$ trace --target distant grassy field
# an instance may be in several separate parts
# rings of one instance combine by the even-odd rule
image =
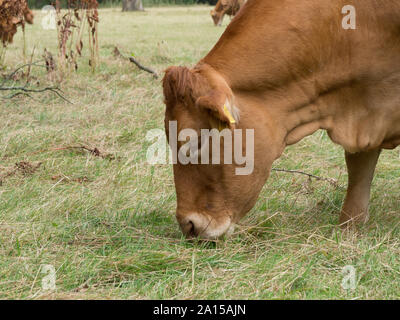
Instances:
[[[225,28],[214,28],[206,6],[151,8],[141,13],[121,13],[119,8],[100,10],[100,71],[93,76],[89,70],[87,57],[81,58],[78,72],[63,81],[61,87],[72,105],[50,93],[36,94],[32,99],[22,96],[9,100],[0,100],[0,241],[0,298],[11,299],[115,299],[319,299],[353,299],[400,298],[400,167],[399,150],[383,152],[374,182],[371,204],[371,218],[357,235],[343,235],[337,226],[340,207],[345,193],[346,173],[342,149],[331,142],[324,132],[319,132],[288,149],[274,167],[301,170],[309,173],[339,180],[336,187],[324,181],[310,181],[305,176],[274,172],[264,188],[254,209],[244,218],[231,238],[212,243],[191,243],[183,240],[174,216],[176,198],[170,165],[149,166],[146,162],[146,151],[151,142],[145,140],[148,129],[163,128],[164,107],[160,82],[128,62],[114,57],[113,50],[116,44],[125,55],[133,53],[144,64],[152,67],[160,73],[169,65],[193,65],[212,48]],[[44,47],[56,54],[56,33],[41,28],[42,14],[37,10],[34,26],[27,26],[27,55],[36,47],[34,60],[40,60]],[[22,37],[20,31],[7,52],[6,63],[11,68],[22,63]],[[54,266],[56,273],[56,291],[42,291],[43,272],[40,266],[46,264]],[[348,291],[342,288],[342,268],[347,265],[355,266],[357,279],[356,288]],[[64,148],[82,144],[113,156],[109,158],[98,157],[85,150]],[[41,87],[50,84],[44,69],[35,67],[32,71]]]

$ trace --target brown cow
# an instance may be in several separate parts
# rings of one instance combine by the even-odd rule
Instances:
[[[217,26],[221,26],[225,13],[231,17],[236,15],[247,0],[219,0],[216,5],[215,7],[210,13],[215,25]]]
[[[249,175],[235,175],[235,169],[239,165],[174,164],[174,176],[177,195],[177,219],[186,237],[197,236],[208,239],[218,238],[225,233],[254,206],[260,191],[269,175],[273,161],[280,157],[286,146],[293,144],[321,129],[326,130],[333,141],[344,148],[349,177],[347,194],[340,216],[340,225],[347,226],[367,220],[371,184],[381,149],[395,149],[400,143],[400,2],[396,0],[353,2],[356,12],[356,30],[342,27],[343,15],[342,10],[349,0],[322,1],[318,0],[271,0],[267,1],[249,0],[224,33],[211,52],[192,69],[181,67],[172,67],[167,70],[163,82],[166,107],[165,119],[167,134],[169,121],[177,120],[178,132],[185,128],[193,128],[198,132],[203,128],[218,128],[217,122],[222,122],[232,129],[254,128],[255,136],[254,172]],[[235,116],[235,123],[230,122],[229,115]],[[224,105],[228,108],[229,113],[224,111]]]

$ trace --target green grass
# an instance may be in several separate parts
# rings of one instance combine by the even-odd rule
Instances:
[[[274,173],[264,187],[255,207],[242,221],[231,238],[212,243],[191,243],[183,240],[174,216],[176,198],[171,167],[167,165],[151,166],[146,163],[146,134],[149,129],[163,128],[164,107],[160,82],[128,62],[114,58],[112,52],[115,44],[127,55],[133,53],[145,65],[151,66],[160,73],[169,65],[192,65],[208,52],[223,32],[223,28],[215,28],[208,14],[209,6],[153,8],[141,13],[121,13],[119,8],[100,10],[100,47],[101,65],[98,74],[92,75],[87,64],[88,51],[81,60],[78,72],[65,79],[61,85],[66,97],[75,103],[71,105],[49,93],[0,101],[0,176],[13,170],[17,162],[43,163],[34,173],[19,170],[3,180],[0,190],[0,298],[11,299],[75,298],[166,299],[297,299],[353,299],[398,298],[400,293],[400,236],[399,151],[384,152],[378,167],[372,194],[370,220],[356,235],[342,234],[338,226],[338,213],[346,188],[346,173],[342,149],[330,142],[325,133],[319,132],[288,149],[274,167],[301,170],[340,181],[337,188],[324,181],[311,181],[300,175]],[[56,32],[41,30],[41,11],[36,11],[35,24],[26,30],[28,54],[35,45],[35,60],[41,59],[44,47],[56,54]],[[10,69],[24,61],[21,54],[22,38],[20,31],[7,51],[6,62]],[[56,291],[41,290],[41,264],[52,264],[56,270]],[[342,267],[353,264],[357,272],[357,289],[342,290]],[[97,157],[84,150],[53,150],[57,148],[83,144],[113,155],[114,160]],[[35,67],[32,72],[41,86],[49,84],[45,71]]]

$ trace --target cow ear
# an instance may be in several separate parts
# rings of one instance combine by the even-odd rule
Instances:
[[[227,98],[225,94],[214,89],[209,95],[198,98],[196,102],[196,106],[201,109],[205,109],[210,111],[214,117],[218,120],[222,122],[228,127],[232,129],[237,125],[238,121],[238,114],[237,110],[233,107]]]

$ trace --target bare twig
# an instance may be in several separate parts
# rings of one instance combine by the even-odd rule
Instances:
[[[11,86],[13,87],[0,87],[0,91],[21,91],[25,93],[41,93],[46,91],[50,91],[52,92],[61,98],[65,101],[71,104],[74,104],[66,98],[61,94],[62,92],[61,88],[55,87],[47,87],[38,89],[32,88],[27,88],[26,86],[20,87],[22,86],[17,87]],[[7,98],[10,98],[16,96],[15,94],[10,97]]]
[[[133,57],[129,57],[129,60],[133,63],[140,69],[149,73],[153,74],[154,78],[158,79],[159,76],[158,75],[155,71],[149,68],[142,65]]]
[[[20,66],[14,70],[8,75],[4,77],[2,82],[0,84],[0,91],[8,91],[17,92],[5,97],[0,97],[1,98],[10,99],[15,97],[19,95],[24,95],[33,98],[28,93],[41,93],[47,91],[51,91],[65,101],[71,104],[73,103],[62,95],[62,90],[56,86],[40,88],[28,88],[28,79],[24,86],[4,86],[7,80],[11,80],[15,75],[18,71],[28,66],[28,71],[27,76],[29,76],[30,70],[32,66],[47,67],[38,63],[42,61],[37,61],[35,62],[31,62]],[[32,55],[31,58],[32,60]]]
[[[11,80],[15,74],[23,68],[29,66],[29,67],[33,66],[42,67],[46,67],[43,65],[37,64],[41,62],[42,61],[35,61],[37,62],[33,62],[25,64],[24,64],[20,66],[11,72],[9,75],[5,76],[4,77],[2,83],[0,85],[1,88],[7,80]]]
[[[332,185],[336,187],[337,187],[338,183],[337,180],[331,178],[327,178],[321,177],[311,174],[296,170],[290,170],[274,168],[273,167],[272,171],[279,172],[283,172],[287,173],[304,175],[309,177],[310,179],[313,178],[320,181],[326,181],[330,183]]]
[[[89,147],[84,145],[81,145],[77,146],[69,146],[55,147],[36,151],[31,153],[25,154],[25,156],[30,156],[48,152],[59,151],[77,149],[85,150],[89,152],[91,154],[97,157],[100,157],[104,159],[114,160],[116,158],[113,154],[100,151],[97,147]]]
[[[158,79],[159,77],[159,75],[155,71],[150,68],[144,66],[133,57],[126,58],[120,51],[115,45],[113,53],[115,57],[119,57],[124,59],[128,59],[131,62],[135,64],[138,68],[151,74],[153,74],[154,78]]]
[[[5,98],[7,99],[11,99],[13,98],[21,95],[29,97],[30,99],[35,100],[32,96],[27,93],[23,92],[17,92],[15,93],[10,95]]]
[[[83,146],[70,146],[54,148],[50,149],[52,151],[56,151],[74,149],[82,149],[88,151],[92,154],[99,157],[103,157],[103,156],[97,147],[93,148],[90,148],[86,146],[82,145]]]
[[[88,151],[90,153],[95,156],[100,157],[104,159],[113,159],[113,155],[109,154],[106,154],[100,151],[97,147],[91,148],[87,146],[83,145],[79,146],[69,146],[53,148],[44,151],[57,151],[75,149],[79,149]]]

